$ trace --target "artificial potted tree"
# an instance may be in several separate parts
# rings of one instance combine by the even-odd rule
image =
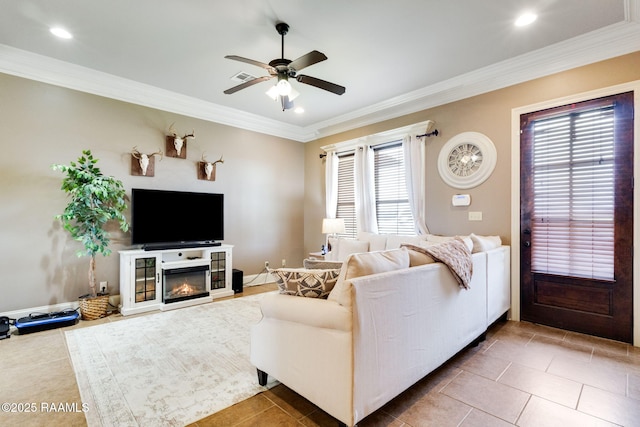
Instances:
[[[125,199],[126,195],[122,182],[111,176],[104,176],[96,164],[98,160],[93,158],[90,150],[84,150],[76,162],[72,162],[68,165],[52,165],[53,169],[67,174],[63,180],[61,189],[69,195],[70,200],[63,213],[55,216],[62,222],[64,229],[68,231],[74,239],[82,243],[84,249],[77,252],[78,256],[90,256],[88,277],[90,293],[79,297],[82,318],[86,320],[93,320],[106,315],[109,295],[105,293],[100,293],[96,285],[95,266],[96,254],[107,256],[112,252],[109,247],[110,239],[106,226],[110,221],[117,221],[122,231],[128,231],[128,223],[124,215],[126,207]]]

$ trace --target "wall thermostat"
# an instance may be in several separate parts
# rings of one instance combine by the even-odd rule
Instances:
[[[454,194],[452,198],[452,205],[455,206],[469,206],[471,201],[470,195],[468,194]]]

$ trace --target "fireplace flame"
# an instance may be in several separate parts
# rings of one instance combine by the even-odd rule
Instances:
[[[182,284],[174,287],[169,294],[170,297],[188,296],[198,292],[198,288],[189,284],[185,282],[185,283]]]

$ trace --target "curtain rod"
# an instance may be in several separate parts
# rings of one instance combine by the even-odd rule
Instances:
[[[416,135],[416,138],[428,137],[433,136],[438,136],[439,133],[437,129],[431,132],[420,135]]]

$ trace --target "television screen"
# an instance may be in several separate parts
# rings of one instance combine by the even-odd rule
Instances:
[[[131,207],[131,222],[132,244],[137,245],[151,246],[157,248],[183,247],[189,243],[199,244],[210,243],[224,239],[224,194],[142,189],[134,189],[132,190]]]

